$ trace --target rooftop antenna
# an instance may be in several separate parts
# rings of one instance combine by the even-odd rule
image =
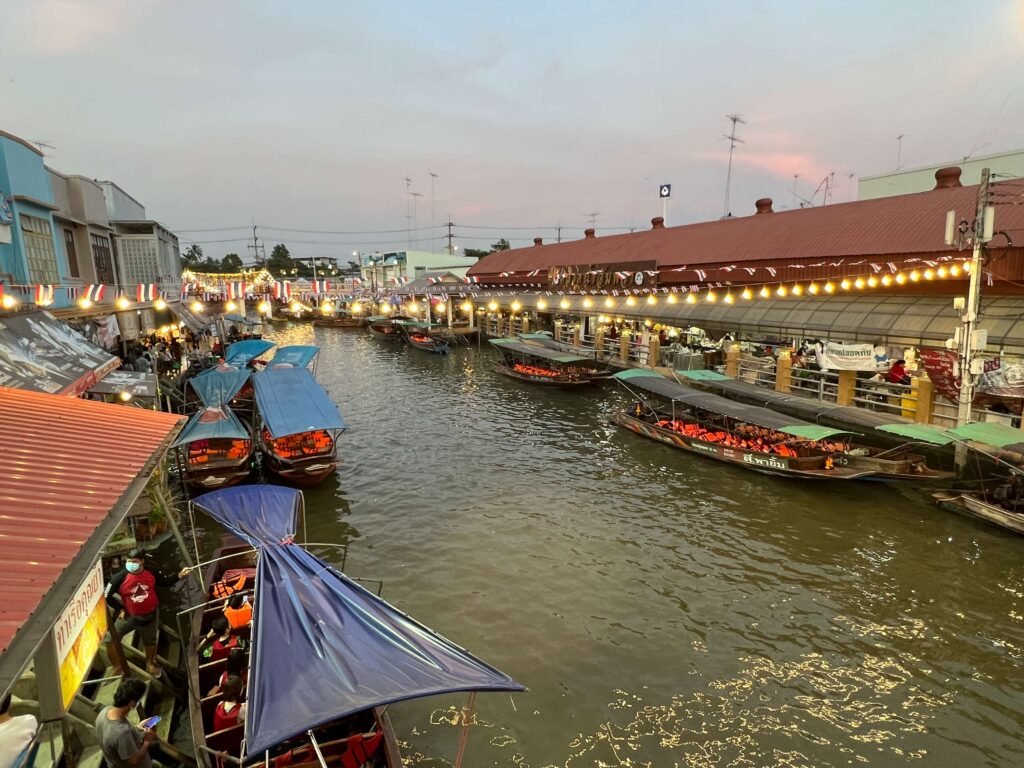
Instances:
[[[45,155],[44,148],[48,149],[55,150],[57,147],[47,142],[39,140],[31,140],[30,144],[31,143],[36,145],[41,153]]]
[[[855,172],[848,172],[847,176],[849,188],[849,201],[853,201],[853,181],[855,176]]]
[[[796,208],[797,202],[797,181],[799,177],[799,174],[794,174],[793,177],[794,181],[793,182],[792,197],[793,195],[792,208]]]
[[[596,229],[596,218],[601,214],[598,212],[591,212],[593,213],[583,214],[583,215],[590,218],[591,227]]]
[[[901,134],[897,136],[897,157],[896,170],[899,170],[901,166],[901,157],[902,141],[906,134],[901,133]]]
[[[731,169],[734,149],[737,143],[746,143],[741,139],[737,138],[736,133],[738,124],[746,124],[740,114],[730,114],[725,117],[732,122],[732,127],[729,135],[723,135],[730,143],[724,206],[723,217],[728,217],[730,210]]]

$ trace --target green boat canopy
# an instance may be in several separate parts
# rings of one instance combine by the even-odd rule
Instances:
[[[542,359],[563,364],[578,363],[592,363],[594,359],[580,356],[566,354],[556,349],[522,342],[515,339],[490,339],[490,343],[502,351],[509,354],[516,353],[523,355]]]
[[[730,377],[712,370],[676,370],[675,374],[694,381],[715,381],[730,380]]]
[[[947,430],[948,433],[961,440],[966,440],[983,443],[999,448],[1005,448],[1012,447],[1016,450],[1024,450],[1024,431],[1019,430],[1003,424],[986,422],[975,422]]]
[[[801,424],[799,425],[787,425],[777,429],[782,432],[798,437],[813,441],[820,440],[839,435],[847,435],[851,433],[847,430],[839,429],[813,424]]]
[[[908,424],[899,423],[895,424],[881,425],[875,428],[881,431],[914,440],[940,446],[944,446],[954,442],[955,438],[946,431],[939,428],[927,425],[912,423]]]

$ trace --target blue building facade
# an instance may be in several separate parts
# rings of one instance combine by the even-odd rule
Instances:
[[[35,285],[54,286],[52,308],[62,308],[72,304],[66,286],[69,281],[68,262],[53,214],[57,207],[42,153],[26,141],[0,131],[0,194],[7,206],[0,206],[0,279],[4,284],[5,292],[25,302],[33,302]]]

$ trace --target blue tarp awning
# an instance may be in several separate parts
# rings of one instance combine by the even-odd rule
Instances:
[[[250,373],[248,369],[233,367],[225,364],[210,369],[189,380],[190,384],[204,405],[215,406],[228,404],[234,398],[249,379]]]
[[[221,439],[250,439],[250,433],[234,413],[228,407],[221,405],[216,405],[205,408],[192,415],[171,447],[180,447],[200,440]]]
[[[458,691],[526,690],[521,684],[423,626],[295,544],[263,548],[258,563],[254,630],[245,735],[247,753],[255,756],[286,739],[347,715],[403,700]]]
[[[265,485],[233,487],[210,492],[194,499],[194,503],[217,521],[255,547],[276,545],[295,534],[304,499],[300,491],[280,486]]]
[[[227,353],[225,357],[225,363],[234,366],[243,367],[251,360],[266,352],[274,346],[274,342],[261,339],[249,339],[230,344],[227,348]]]
[[[268,364],[268,367],[283,366],[288,366],[300,368],[306,367],[315,358],[319,351],[320,347],[311,345],[293,345],[279,348]]]
[[[253,375],[256,402],[265,426],[273,439],[315,430],[344,430],[346,426],[336,406],[307,368],[270,368]]]

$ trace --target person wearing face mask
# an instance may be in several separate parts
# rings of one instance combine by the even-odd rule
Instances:
[[[162,672],[156,661],[157,648],[156,644],[159,621],[159,601],[156,590],[156,586],[170,586],[188,574],[191,569],[186,567],[177,574],[168,576],[146,567],[144,551],[133,549],[127,555],[124,569],[113,574],[105,589],[106,600],[117,616],[115,627],[117,635],[122,636],[134,630],[139,632],[144,646],[148,673],[159,679]],[[120,645],[108,638],[107,650],[111,660],[114,675],[122,675],[126,671]]]

